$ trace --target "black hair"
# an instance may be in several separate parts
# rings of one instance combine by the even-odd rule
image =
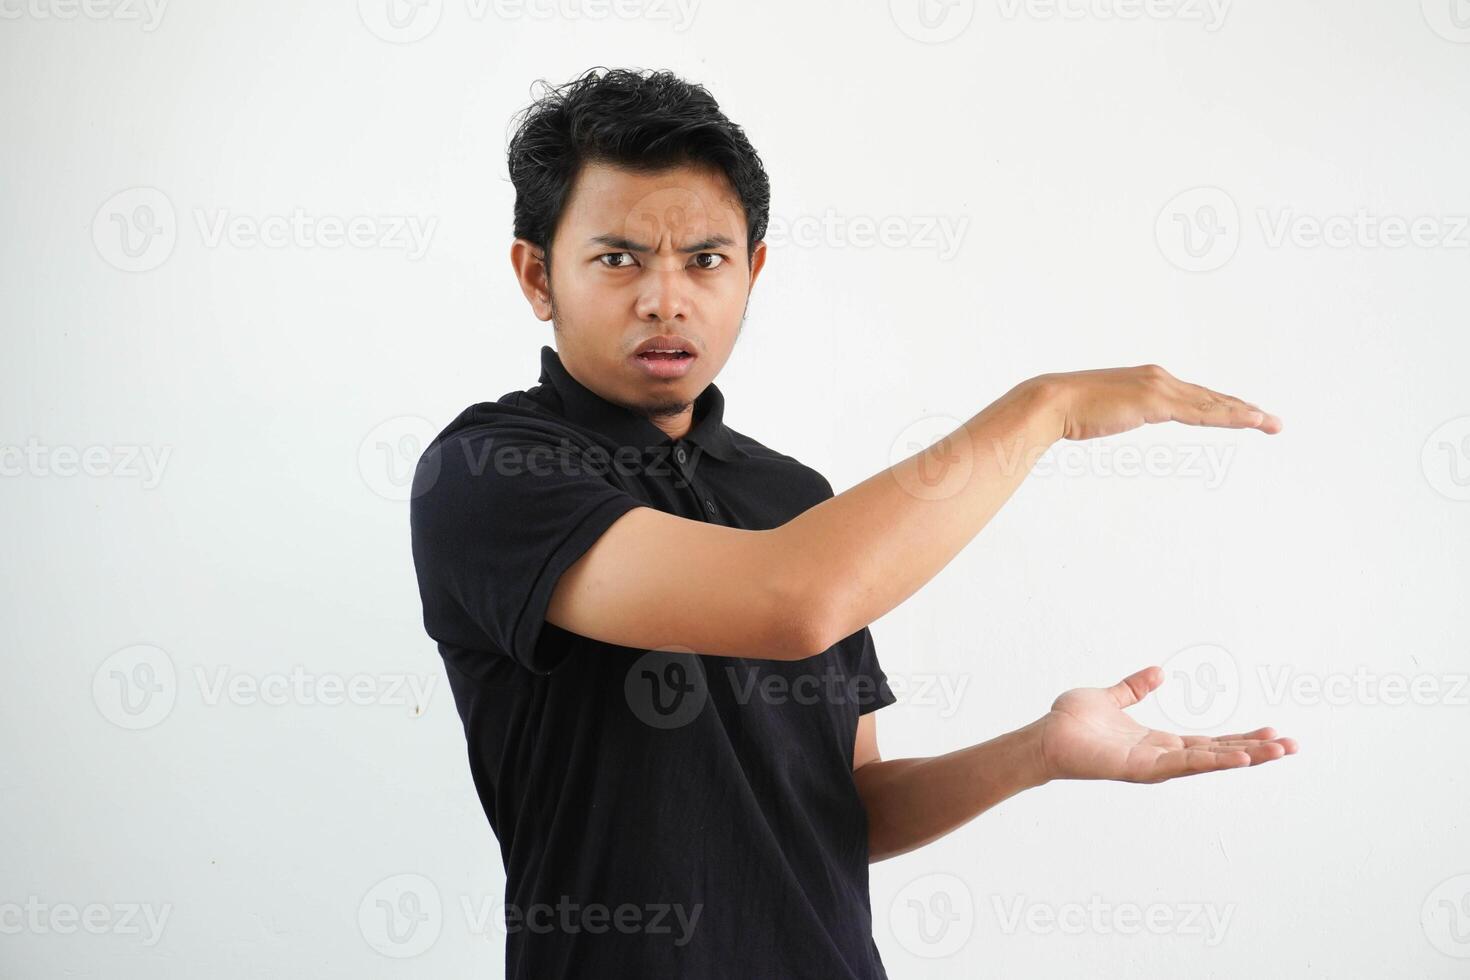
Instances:
[[[769,180],[760,159],[742,130],[721,112],[716,101],[702,85],[688,82],[667,71],[609,69],[598,66],[561,85],[552,86],[521,113],[508,149],[509,174],[515,189],[514,234],[543,249],[549,271],[552,237],[573,185],[583,166],[596,161],[646,173],[691,163],[720,168],[731,183],[745,212],[748,232],[747,258],[766,233],[770,198]]]

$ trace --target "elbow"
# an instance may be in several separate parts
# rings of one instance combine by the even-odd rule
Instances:
[[[835,618],[832,613],[831,592],[822,583],[808,580],[788,584],[775,590],[772,597],[771,634],[773,638],[771,658],[790,661],[802,660],[822,654],[841,638],[835,634]]]

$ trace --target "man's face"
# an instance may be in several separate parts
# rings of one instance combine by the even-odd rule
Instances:
[[[603,397],[652,417],[674,417],[684,412],[722,369],[736,341],[750,292],[764,261],[765,243],[757,243],[753,263],[747,259],[747,226],[740,203],[727,179],[720,171],[686,166],[644,175],[604,164],[588,164],[576,180],[553,238],[549,282],[531,244],[518,239],[511,255],[524,289],[540,320],[552,319],[560,358],[574,378]],[[691,355],[637,354],[639,346],[656,337],[667,338],[653,346],[672,347],[681,339]]]

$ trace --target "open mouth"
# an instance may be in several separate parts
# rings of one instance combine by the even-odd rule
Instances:
[[[658,350],[652,350],[636,355],[644,360],[682,360],[691,358],[693,355],[681,350],[664,351]]]

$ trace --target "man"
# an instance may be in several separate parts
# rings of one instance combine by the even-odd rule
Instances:
[[[817,471],[726,426],[716,376],[730,355],[764,258],[770,186],[755,150],[705,90],[665,73],[593,70],[530,106],[509,146],[516,201],[512,266],[537,319],[551,320],[557,347],[541,347],[539,384],[466,409],[427,448],[416,471],[411,510],[413,547],[427,631],[438,643],[466,732],[471,771],[506,864],[507,977],[880,978],[886,975],[872,936],[866,865],[933,842],[1014,793],[1061,777],[1150,781],[1274,760],[1296,749],[1271,730],[1189,739],[1142,728],[1123,712],[1163,681],[1151,666],[1108,688],[1069,690],[1037,722],[979,745],[931,758],[880,759],[874,710],[894,701],[867,626],[931,580],[985,525],[1053,441],[1104,436],[1156,421],[1280,431],[1280,420],[1241,400],[1177,380],[1156,366],[1040,376],[1021,383],[942,441],[839,495]]]

